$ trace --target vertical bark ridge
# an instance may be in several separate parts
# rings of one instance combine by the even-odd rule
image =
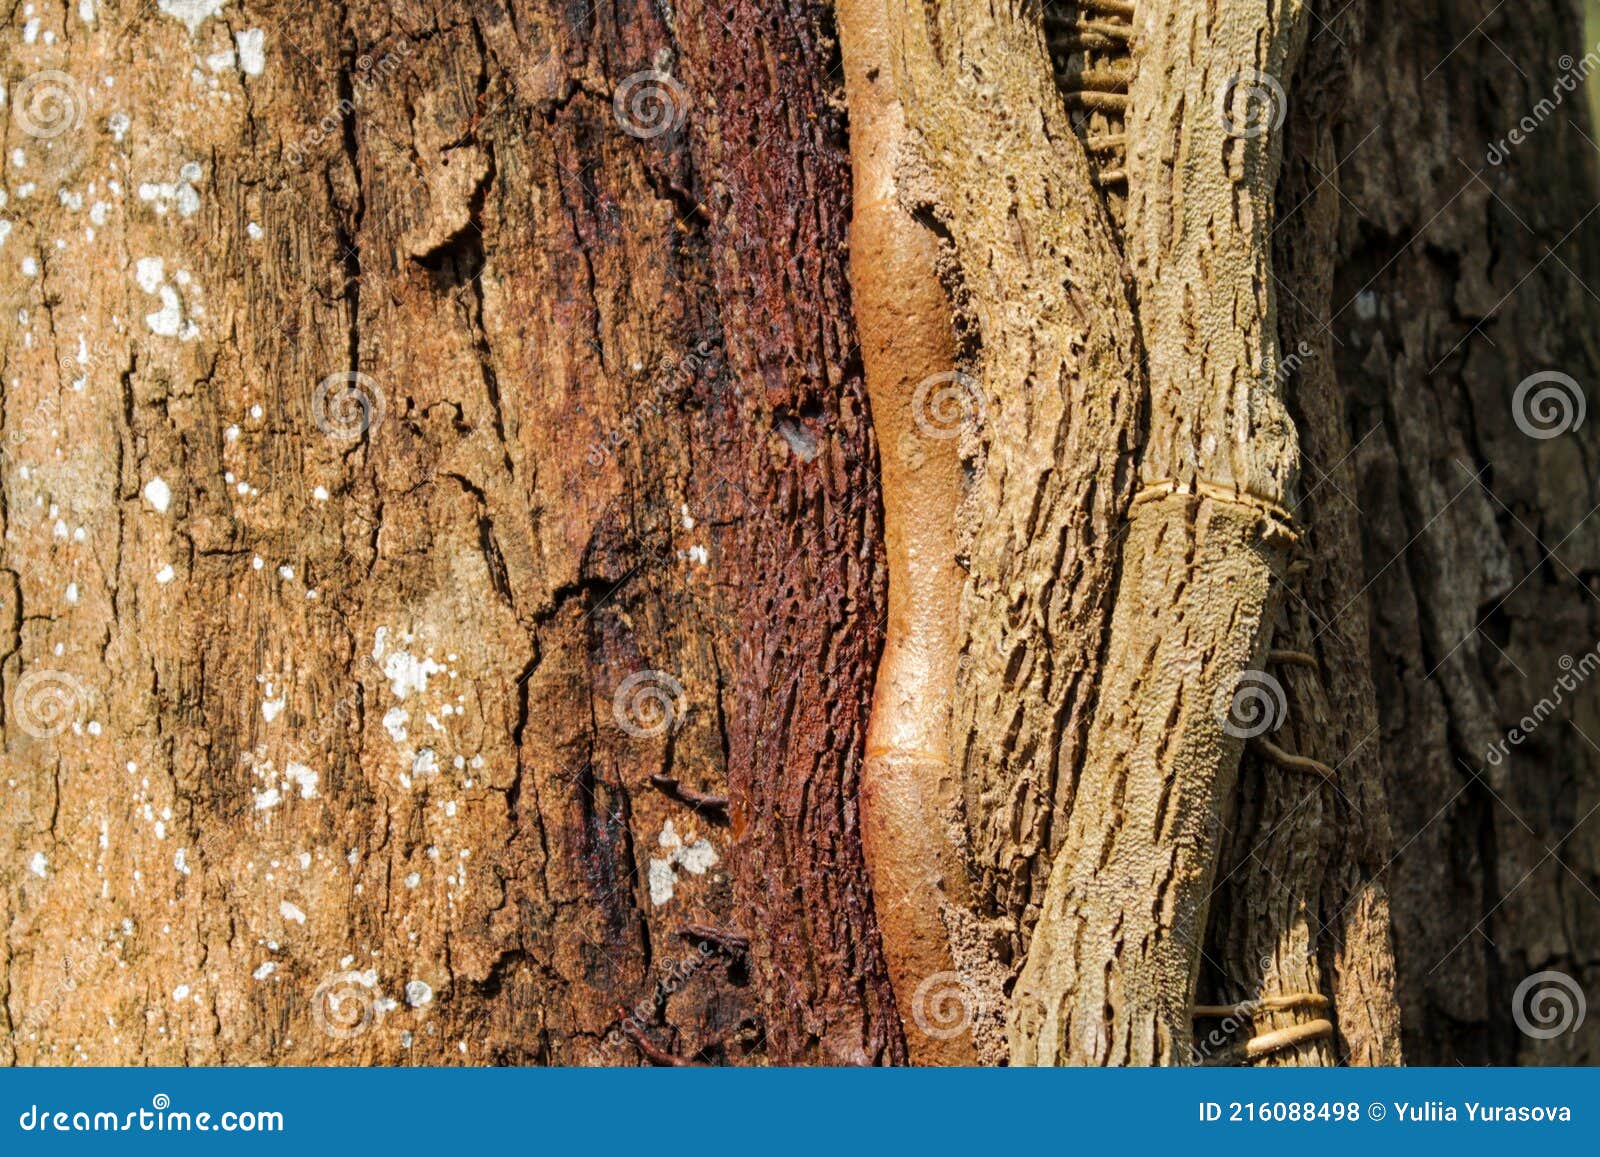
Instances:
[[[1328,325],[1341,205],[1333,134],[1345,112],[1349,45],[1359,41],[1360,12],[1348,10],[1317,30],[1293,79],[1278,203],[1288,211],[1272,232],[1274,275],[1286,288],[1279,302],[1280,376],[1297,429],[1308,481],[1294,512],[1307,531],[1298,558],[1279,578],[1285,592],[1264,677],[1284,699],[1270,741],[1293,752],[1316,757],[1334,771],[1331,783],[1246,752],[1222,882],[1218,886],[1203,985],[1214,985],[1217,1001],[1247,1006],[1298,992],[1332,997],[1332,1013],[1305,1006],[1260,1009],[1250,1020],[1255,1035],[1330,1015],[1339,1033],[1264,1058],[1267,1064],[1396,1064],[1400,1057],[1388,891],[1380,873],[1392,853],[1387,800],[1379,771],[1379,738],[1359,566],[1359,513],[1350,498],[1356,488],[1343,391],[1334,372],[1334,333]],[[1196,1048],[1205,1057],[1215,1053],[1214,1024],[1197,1024]]]
[[[975,475],[962,526],[967,576],[962,605],[963,654],[952,722],[952,751],[961,770],[976,903],[963,938],[974,947],[968,973],[988,1017],[1003,1018],[1005,991],[1021,962],[1073,792],[1097,685],[1115,574],[1117,534],[1131,496],[1142,387],[1141,362],[1120,254],[1094,188],[1090,163],[1060,101],[1036,8],[1022,4],[987,5],[955,0],[917,10],[893,9],[897,76],[928,170],[915,191],[949,232],[959,266],[957,303],[973,320],[982,348],[964,437]],[[999,1046],[998,1025],[986,1038]]]
[[[1284,510],[1296,469],[1295,435],[1281,398],[1269,237],[1281,153],[1281,81],[1292,69],[1305,37],[1305,10],[1293,0],[1265,6],[1224,3],[1207,12],[1148,4],[1135,10],[1135,73],[1130,91],[1128,249],[1138,283],[1138,306],[1151,383],[1150,429],[1123,557],[1106,665],[1078,793],[1012,1007],[1013,1063],[1182,1063],[1190,1058],[1190,1015],[1225,804],[1233,791],[1247,725],[1235,718],[1265,657],[1277,596],[1274,586],[1294,537]]]
[[[816,7],[805,3],[762,5],[746,0],[715,0],[679,8],[691,85],[730,93],[696,120],[693,155],[710,182],[704,200],[737,395],[728,411],[730,481],[743,500],[737,537],[742,567],[756,579],[741,601],[735,714],[729,733],[729,787],[738,851],[736,883],[766,1004],[766,1040],[774,1061],[856,1064],[904,1059],[904,1046],[879,942],[863,855],[857,797],[885,593],[876,458],[851,314],[846,262],[849,172],[840,119],[824,86],[832,67]]]
[[[881,463],[888,592],[887,630],[878,666],[860,797],[864,849],[873,881],[877,917],[913,1064],[972,1064],[979,1058],[969,1031],[973,998],[956,971],[945,912],[970,907],[959,779],[949,754],[949,715],[957,668],[961,572],[957,563],[956,515],[964,490],[956,424],[967,376],[956,371],[956,344],[950,305],[937,273],[940,255],[937,237],[902,204],[897,173],[914,159],[892,65],[886,0],[844,0],[836,10],[849,109],[853,192],[850,249],[853,298]]]

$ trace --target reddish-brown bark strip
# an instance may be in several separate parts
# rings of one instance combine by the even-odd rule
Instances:
[[[885,596],[875,454],[850,309],[846,255],[850,178],[841,120],[827,88],[834,64],[820,29],[820,6],[737,1],[679,6],[685,78],[692,91],[720,94],[715,104],[696,110],[692,152],[706,187],[701,191],[735,387],[724,403],[729,439],[719,470],[742,499],[736,549],[749,586],[741,593],[734,716],[729,722],[729,796],[736,843],[736,895],[752,937],[751,962],[765,999],[767,1050],[773,1062],[871,1063],[904,1059],[904,1049],[876,931],[860,840],[856,794]]]

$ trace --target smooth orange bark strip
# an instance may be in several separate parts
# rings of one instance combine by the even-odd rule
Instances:
[[[966,896],[966,877],[949,832],[958,830],[959,783],[949,761],[948,719],[957,661],[957,629],[962,576],[955,560],[955,511],[961,495],[962,473],[956,440],[930,422],[928,379],[954,370],[955,349],[949,303],[936,275],[937,240],[898,203],[895,172],[907,139],[904,114],[895,91],[883,0],[840,0],[837,13],[850,115],[854,192],[850,269],[858,327],[881,463],[889,582],[887,636],[877,674],[860,801],[862,829],[881,934],[912,1061],[919,1064],[971,1064],[977,1059],[970,1033],[951,1035],[918,1004],[932,991],[960,986],[928,981],[955,969],[941,907]]]

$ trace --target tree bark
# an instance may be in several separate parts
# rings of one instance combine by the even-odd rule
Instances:
[[[898,80],[927,165],[924,187],[905,194],[925,201],[950,234],[957,263],[957,299],[983,349],[966,443],[975,475],[961,521],[967,577],[962,605],[962,671],[954,702],[951,744],[965,787],[966,829],[974,883],[974,907],[950,913],[962,971],[987,1019],[973,1018],[987,1057],[997,1060],[1004,1048],[999,1021],[1035,921],[1051,854],[1059,845],[1098,683],[1117,560],[1117,533],[1131,496],[1142,370],[1121,258],[1104,205],[1083,195],[1093,189],[1091,165],[1056,91],[1038,15],[1026,6],[953,3],[922,11],[895,7]]]
[[[1600,55],[1579,0],[1465,0],[1422,15],[1392,1],[899,3],[810,1],[583,5],[245,2],[141,6],[100,1],[4,17],[5,131],[0,236],[0,736],[0,1059],[12,1064],[310,1064],[1585,1063],[1600,1055],[1600,1017],[1538,1034],[1541,992],[1595,992],[1600,862],[1599,452],[1585,392],[1600,375],[1600,184],[1591,106],[1568,81]],[[1255,68],[1283,87],[1287,120],[1246,132]]]
[[[2,285],[14,317],[5,356],[3,724],[7,787],[3,1054],[14,1062],[637,1063],[655,1051],[705,1061],[890,1061],[903,1055],[861,861],[852,796],[883,600],[876,489],[843,260],[849,177],[819,8],[683,10],[674,24],[646,2],[558,12],[541,6],[263,5],[192,19],[113,6],[41,14],[36,36],[9,17],[6,76],[50,74],[77,111],[54,136],[11,134]],[[724,20],[765,29],[756,53]]]
[[[1359,512],[1382,758],[1397,852],[1388,868],[1406,1058],[1413,1064],[1588,1063],[1600,1053],[1593,1015],[1546,1039],[1518,1031],[1513,1004],[1519,985],[1542,972],[1557,971],[1595,1000],[1593,893],[1600,889],[1600,847],[1591,810],[1600,794],[1600,723],[1593,686],[1561,691],[1562,655],[1579,661],[1600,635],[1593,584],[1600,531],[1591,515],[1596,484],[1596,428],[1517,401],[1518,384],[1546,369],[1568,373],[1586,394],[1596,379],[1597,265],[1595,132],[1580,96],[1559,86],[1596,47],[1578,3],[1555,0],[1494,12],[1492,2],[1451,6],[1438,21],[1417,20],[1406,7],[1375,0],[1367,6],[1365,46],[1354,58],[1349,116],[1338,137],[1344,211],[1331,321],[1353,455],[1341,502]],[[1564,700],[1524,744],[1506,737],[1555,690]],[[1544,101],[1553,108],[1519,146],[1507,136]],[[1353,629],[1343,616],[1326,625],[1329,634]]]
[[[1277,596],[1273,583],[1294,537],[1284,505],[1294,481],[1297,448],[1281,395],[1269,232],[1283,144],[1272,108],[1261,109],[1260,77],[1288,75],[1304,42],[1306,13],[1293,1],[1260,8],[1226,3],[1210,11],[1152,6],[1136,9],[1133,78],[1129,96],[1127,245],[1138,283],[1138,313],[1149,370],[1151,421],[1125,546],[1100,697],[1078,792],[1011,1011],[1011,1058],[1018,1063],[1169,1063],[1187,1056],[1192,1041],[1191,1007],[1220,839],[1220,814],[1235,785],[1242,745],[1253,728],[1230,717],[1255,689]]]

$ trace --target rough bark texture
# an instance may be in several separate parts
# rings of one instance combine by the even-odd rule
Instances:
[[[0,290],[6,296],[4,530],[0,631],[6,803],[0,1055],[17,1062],[632,1063],[652,1050],[707,1060],[878,1061],[903,1055],[874,935],[851,798],[883,599],[872,456],[843,269],[848,170],[815,6],[684,8],[674,29],[649,2],[579,7],[232,4],[206,19],[180,7],[98,5],[7,16],[4,74],[59,86],[66,112],[11,85]]]
[[[1213,1061],[1228,1056],[1230,1021],[1243,1021],[1256,1033],[1290,1029],[1326,1012],[1307,1000],[1270,1008],[1268,1003],[1304,994],[1330,999],[1338,1040],[1317,1038],[1267,1059],[1270,1064],[1398,1064],[1400,1039],[1387,880],[1383,873],[1393,851],[1381,768],[1360,555],[1359,512],[1349,500],[1356,483],[1329,318],[1342,201],[1336,177],[1335,128],[1346,107],[1347,65],[1362,32],[1360,8],[1315,5],[1313,34],[1300,67],[1287,83],[1294,96],[1286,126],[1284,170],[1277,193],[1281,214],[1273,233],[1273,275],[1279,281],[1280,377],[1299,435],[1304,482],[1293,512],[1307,530],[1279,582],[1285,590],[1265,678],[1269,694],[1282,695],[1268,739],[1279,749],[1318,759],[1332,770],[1332,783],[1248,752],[1243,762],[1200,987],[1208,1002],[1252,1012],[1196,1022],[1197,1059]]]
[[[927,193],[959,256],[960,301],[971,315],[982,346],[981,393],[973,400],[975,480],[966,520],[968,580],[963,599],[963,671],[954,706],[952,745],[966,788],[966,820],[977,890],[977,916],[965,918],[970,974],[992,1017],[1002,1013],[1001,991],[1019,966],[1074,785],[1096,689],[1117,557],[1117,531],[1131,496],[1142,370],[1120,255],[1093,185],[1089,162],[1060,101],[1034,6],[953,2],[902,12],[900,76],[912,124],[921,135],[932,179]]]
[[[822,3],[388,4],[168,3],[13,7],[0,23],[5,109],[0,219],[0,1059],[8,1063],[876,1063],[1004,1055],[1003,1015],[1055,862],[1061,881],[1032,941],[1018,1060],[1192,1061],[1188,1016],[1201,944],[1203,1000],[1256,1003],[1250,1033],[1311,1032],[1271,1062],[1394,1061],[1437,1064],[1600,1060],[1600,1016],[1538,1036],[1539,993],[1600,983],[1599,442],[1577,413],[1600,374],[1600,184],[1591,114],[1562,80],[1595,45],[1575,0],[1318,6],[1307,64],[1292,72],[1284,27],[1238,37],[1237,13],[1284,15],[1293,3],[1144,3],[1132,106],[1121,0],[1083,0],[1049,19],[1023,0],[904,7],[887,43],[926,162],[888,167],[899,202],[928,206],[981,388],[929,397],[938,444],[885,450],[891,491],[936,461],[944,502],[969,469],[970,498],[898,630],[946,655],[948,541],[965,534],[964,646],[951,735],[973,904],[950,868],[916,928],[949,938],[953,977],[898,1006],[879,940],[856,803],[886,611],[884,547],[911,567],[914,509],[878,492],[875,435],[917,424],[903,409],[870,416],[846,268],[851,196],[840,67]],[[1270,213],[1279,138],[1217,135],[1218,87],[1252,59],[1291,96],[1275,223]],[[1267,757],[1220,725],[1216,693],[1250,668],[1272,676],[1285,705]],[[1260,519],[1280,505],[1304,532],[1292,552]],[[1571,377],[1536,404],[1518,385],[1548,370]],[[1153,433],[1142,480],[1132,466],[1145,418]],[[926,727],[938,708],[881,717]],[[1182,175],[1206,167],[1203,201]]]
[[[1270,233],[1283,142],[1274,107],[1242,70],[1288,76],[1300,53],[1306,16],[1298,1],[1266,5],[1223,3],[1210,9],[1148,6],[1137,10],[1128,127],[1128,249],[1137,279],[1139,320],[1150,373],[1150,433],[1140,461],[1141,492],[1134,502],[1096,714],[1076,799],[1011,1011],[1011,1058],[1018,1063],[1169,1063],[1189,1056],[1191,1009],[1226,805],[1252,721],[1232,717],[1255,694],[1290,533],[1281,512],[1297,466],[1294,433],[1281,399]]]
[[[1575,429],[1555,395],[1548,409],[1517,400],[1517,385],[1539,371],[1558,370],[1574,378],[1567,414],[1600,378],[1600,217],[1594,129],[1577,94],[1558,85],[1596,47],[1573,0],[1549,0],[1496,10],[1492,0],[1447,5],[1426,21],[1404,4],[1370,0],[1363,48],[1354,57],[1350,111],[1339,135],[1340,186],[1346,198],[1332,325],[1353,453],[1349,477],[1336,480],[1359,513],[1383,760],[1398,854],[1386,874],[1392,897],[1405,1051],[1409,1063],[1591,1063],[1600,1057],[1600,1022],[1594,1014],[1600,942],[1593,910],[1600,887],[1600,705],[1592,678],[1571,692],[1557,683],[1600,639],[1595,580],[1600,571],[1600,523],[1593,517],[1600,458],[1593,412]],[[1558,971],[1589,994],[1589,1015],[1545,1040],[1518,1031],[1512,1012],[1518,985],[1541,971]],[[1321,625],[1326,637],[1359,629],[1347,611]],[[1538,712],[1531,739],[1509,745],[1508,730]],[[1525,116],[1536,125],[1521,145],[1506,138]]]

